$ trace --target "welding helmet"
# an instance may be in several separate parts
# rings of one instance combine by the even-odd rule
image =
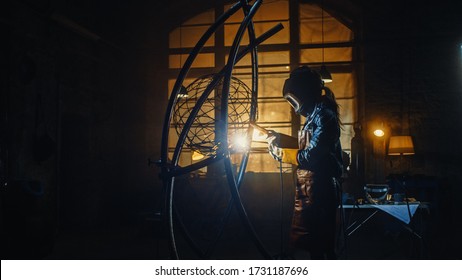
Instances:
[[[294,109],[297,114],[306,115],[312,112],[318,99],[320,98],[324,84],[319,73],[306,66],[302,66],[292,71],[289,78],[285,81],[283,89],[283,96]]]

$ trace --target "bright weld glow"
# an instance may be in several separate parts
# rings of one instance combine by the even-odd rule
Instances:
[[[236,146],[240,147],[241,148],[246,148],[248,145],[246,137],[242,136],[238,136],[237,138],[236,136],[235,142]]]
[[[239,134],[235,134],[233,138],[230,147],[234,149],[233,150],[240,152],[241,152],[245,151],[249,149],[249,145],[248,140],[246,135]]]

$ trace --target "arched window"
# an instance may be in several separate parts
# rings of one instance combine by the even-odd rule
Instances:
[[[340,105],[340,112],[343,128],[341,137],[342,147],[345,152],[350,152],[350,141],[353,136],[353,124],[357,119],[357,89],[353,57],[353,48],[354,34],[348,27],[315,4],[301,3],[295,4],[299,7],[290,7],[296,1],[278,0],[264,2],[254,17],[256,37],[281,22],[285,28],[258,47],[259,75],[258,122],[261,126],[290,135],[296,135],[304,120],[292,114],[290,106],[282,97],[281,91],[284,82],[293,68],[306,64],[318,70],[323,62],[332,74],[333,82],[328,84],[335,94]],[[172,89],[180,68],[185,61],[191,49],[206,30],[230,5],[203,12],[184,22],[170,33],[169,75],[169,94]],[[218,72],[224,65],[236,32],[243,18],[242,10],[226,21],[223,31],[214,35],[207,43],[193,65],[188,78],[183,84],[187,85],[199,76]],[[279,165],[268,155],[265,144],[252,144],[252,151],[247,170],[257,172],[276,172]],[[251,82],[250,55],[241,60],[235,67],[233,75],[250,86]],[[179,163],[191,164],[192,155],[185,152]],[[174,147],[178,138],[173,130],[170,136],[170,147]],[[246,46],[248,38],[244,37],[241,44]]]

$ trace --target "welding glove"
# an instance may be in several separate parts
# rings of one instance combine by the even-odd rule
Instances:
[[[268,134],[266,140],[268,144],[269,145],[273,145],[279,147],[280,145],[280,137],[281,137],[279,133],[273,130],[268,130]]]
[[[282,160],[282,149],[278,146],[280,146],[280,134],[274,131],[275,130],[270,130],[267,138],[268,148],[269,153],[275,160],[280,161]]]
[[[298,163],[297,159],[298,149],[283,148],[282,150],[281,148],[281,161],[284,163],[289,163],[294,165],[298,165]]]
[[[271,129],[267,139],[268,143],[268,149],[271,156],[276,160],[284,163],[288,163],[296,165],[298,165],[297,159],[298,149],[280,148],[280,134],[272,130]]]
[[[297,157],[298,151],[298,149],[296,149],[280,148],[274,145],[270,144],[268,148],[269,150],[270,155],[276,160],[285,163],[289,163],[294,165],[298,165]]]
[[[269,145],[268,147],[269,153],[273,158],[274,159],[278,161],[282,161],[282,149],[274,145],[270,144]]]

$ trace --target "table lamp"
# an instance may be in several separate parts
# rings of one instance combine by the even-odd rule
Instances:
[[[411,136],[391,136],[389,142],[388,151],[388,155],[411,155],[415,154],[414,148],[413,141]]]

